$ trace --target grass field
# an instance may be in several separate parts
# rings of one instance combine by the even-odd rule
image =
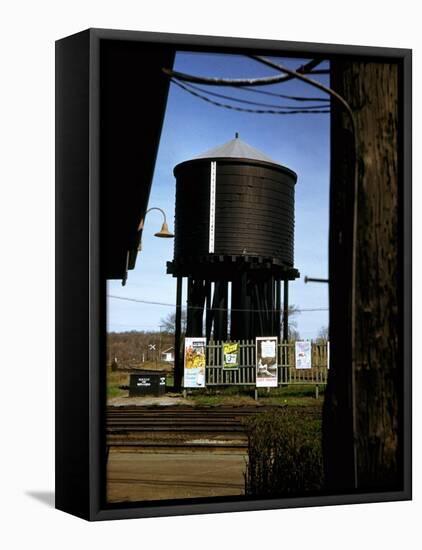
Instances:
[[[258,389],[258,401],[263,404],[272,405],[309,406],[317,406],[323,401],[323,389],[320,387],[320,400],[315,399],[315,387],[311,385],[304,386],[300,385],[294,386],[295,385],[277,388],[271,388],[269,392],[264,388]],[[255,403],[255,398],[254,387],[236,387],[226,387],[192,391],[187,393],[187,399],[201,405],[216,405],[220,404],[229,405],[250,405]]]
[[[255,403],[254,396],[255,387],[240,386],[230,386],[228,387],[214,387],[197,390],[188,390],[186,400],[199,405],[250,405]],[[271,388],[269,392],[264,388],[258,389],[258,397],[259,403],[270,405],[278,405],[283,404],[297,407],[308,406],[320,406],[323,400],[324,387],[319,387],[320,400],[315,399],[315,387],[311,385],[292,385],[287,387]],[[128,389],[122,389],[122,387],[128,388],[130,372],[113,371],[108,366],[107,371],[107,398],[128,397]],[[141,367],[147,370],[169,369],[169,365],[165,363],[150,363],[144,362]],[[174,382],[172,374],[168,372],[166,380],[167,391],[171,392]],[[169,392],[169,396],[175,395]]]
[[[116,372],[112,372],[110,368],[107,368],[107,398],[122,397],[126,396],[129,391],[120,389],[120,386],[124,386],[129,384],[129,374],[125,373]]]

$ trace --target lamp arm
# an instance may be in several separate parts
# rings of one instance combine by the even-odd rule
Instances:
[[[161,212],[163,216],[164,220],[164,223],[166,223],[166,216],[165,211],[158,207],[152,207],[147,210],[146,211],[138,227],[138,231],[142,230],[144,225],[144,221],[146,216],[149,212],[153,210],[157,210]]]

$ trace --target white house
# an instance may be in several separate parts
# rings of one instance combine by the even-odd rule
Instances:
[[[161,360],[165,362],[174,362],[174,349],[175,348],[171,347],[167,349],[162,351],[161,354]]]

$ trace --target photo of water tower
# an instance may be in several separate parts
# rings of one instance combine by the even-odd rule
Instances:
[[[387,273],[367,268],[379,253],[364,228],[369,224],[377,235],[379,211],[371,206],[383,184],[380,160],[368,183],[369,172],[358,172],[358,155],[374,159],[366,144],[376,142],[389,153],[392,186],[385,196],[395,197],[397,154],[397,68],[393,63],[375,64],[324,58],[294,57],[282,52],[269,56],[231,51],[194,51],[181,47],[129,43],[103,45],[102,149],[103,204],[108,224],[103,230],[106,273],[106,293],[105,502],[116,507],[128,502],[222,500],[309,496],[348,491],[388,490],[400,485],[398,421],[401,404],[388,366],[397,364],[397,338],[389,332],[394,322],[376,330],[362,313],[367,295],[362,273]],[[381,357],[381,342],[394,342],[394,347],[384,346],[382,353],[391,359],[371,378],[365,376],[366,338]],[[394,240],[397,204],[392,200],[382,211],[392,238],[376,237],[377,246],[386,251]],[[364,411],[369,380],[375,393],[391,395],[388,420],[376,399],[370,413]],[[380,438],[379,453],[370,460],[368,442],[375,433]],[[384,309],[394,316],[397,290],[382,295],[391,306]],[[376,280],[371,299],[381,299]],[[349,86],[362,77],[362,88]],[[375,83],[381,78],[386,87],[380,89]],[[388,256],[378,255],[377,266]],[[372,101],[360,102],[363,93]]]

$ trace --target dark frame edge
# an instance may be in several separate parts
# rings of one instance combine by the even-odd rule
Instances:
[[[404,394],[403,429],[403,476],[404,492],[408,495],[408,499],[412,500],[412,50],[405,50],[402,61],[403,67],[402,113],[403,119],[402,133],[403,139],[402,143],[403,157],[403,229],[403,315],[403,360],[404,364],[403,389]]]
[[[103,373],[101,366],[101,353],[99,347],[101,328],[101,305],[105,295],[105,284],[101,281],[100,247],[100,166],[99,160],[100,150],[100,66],[99,58],[100,40],[96,31],[90,28],[90,43],[89,54],[90,66],[89,99],[90,103],[89,120],[90,165],[89,176],[90,183],[89,187],[90,233],[90,267],[89,271],[90,301],[89,305],[90,309],[90,342],[89,346],[90,366],[90,400],[89,409],[90,417],[89,428],[90,432],[89,447],[90,490],[89,513],[89,520],[94,520],[101,509],[102,481],[102,466],[101,453],[105,443],[103,439],[103,412],[101,386],[101,377]]]
[[[55,140],[56,145],[55,188],[56,216],[56,288],[55,427],[56,442],[55,455],[55,508],[84,519],[89,518],[89,417],[89,403],[87,377],[89,373],[89,358],[87,354],[88,334],[88,259],[89,217],[88,202],[89,176],[89,143],[87,130],[89,113],[88,84],[90,70],[88,56],[90,31],[84,31],[55,42],[56,77],[55,84],[56,111]],[[78,401],[72,397],[70,389],[75,387],[79,389]]]
[[[293,508],[304,508],[340,505],[371,504],[395,501],[410,501],[412,496],[403,491],[395,492],[373,493],[350,495],[335,495],[276,499],[210,503],[180,504],[165,504],[161,505],[106,509],[100,510],[91,519],[95,521],[157,517],[210,514],[238,512],[247,512]]]
[[[311,53],[317,55],[342,55],[392,57],[403,58],[413,50],[406,48],[382,47],[325,43],[303,42],[268,39],[233,37],[171,33],[97,28],[90,28],[91,32],[100,39],[150,41],[180,46],[188,45],[193,47],[224,48],[264,49],[282,51],[297,54],[301,52]]]

